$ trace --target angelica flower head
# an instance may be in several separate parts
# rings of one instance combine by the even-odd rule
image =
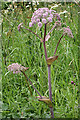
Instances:
[[[65,27],[63,29],[65,35],[69,35],[68,36],[73,38],[73,35],[70,28],[69,27],[69,26]]]
[[[56,20],[60,21],[61,20],[59,14],[55,12],[57,11],[55,11],[50,9],[50,10],[47,8],[40,8],[34,12],[32,16],[31,21],[29,24],[29,27],[31,27],[35,24],[38,24],[38,28],[39,26],[41,28],[43,24],[45,24],[49,22],[51,23],[55,17],[56,18],[58,19]]]
[[[21,71],[25,71],[29,68],[22,66],[21,64],[15,63],[13,63],[7,67],[9,71],[12,71],[14,75],[15,74],[21,73]]]

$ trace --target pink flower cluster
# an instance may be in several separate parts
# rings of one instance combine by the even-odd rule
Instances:
[[[29,24],[29,27],[31,27],[35,24],[37,23],[40,28],[42,27],[42,24],[45,24],[49,22],[52,22],[53,18],[56,17],[57,17],[57,20],[60,21],[61,20],[59,14],[55,12],[57,11],[55,11],[50,9],[50,10],[47,8],[40,8],[34,12],[32,16],[31,21]]]
[[[21,71],[25,71],[29,68],[22,66],[21,64],[15,63],[13,63],[7,67],[9,71],[12,71],[14,75],[15,74],[21,73]]]
[[[66,29],[66,27],[63,28],[64,34],[67,34],[68,36],[73,38],[73,35],[70,28],[69,27],[68,25]]]

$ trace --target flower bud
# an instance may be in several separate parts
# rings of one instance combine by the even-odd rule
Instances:
[[[75,86],[75,83],[74,84]]]
[[[75,83],[73,82],[75,81],[71,81],[71,84]]]

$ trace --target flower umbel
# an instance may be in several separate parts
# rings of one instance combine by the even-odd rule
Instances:
[[[15,63],[13,63],[7,67],[9,71],[12,71],[14,75],[15,74],[21,73],[21,71],[25,71],[29,68],[22,66],[21,64]]]
[[[73,38],[73,35],[70,28],[69,27],[69,26],[65,27],[63,29],[65,36],[67,33],[68,36]]]
[[[29,23],[29,27],[31,27],[35,24],[37,23],[39,25],[37,26],[41,28],[43,23],[44,24],[45,24],[49,22],[52,22],[54,17],[56,18],[57,15],[57,20],[60,21],[61,20],[59,14],[54,12],[57,12],[55,11],[50,9],[50,10],[47,8],[40,8],[34,12],[32,18],[31,17],[31,22]]]

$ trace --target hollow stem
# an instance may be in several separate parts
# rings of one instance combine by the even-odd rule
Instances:
[[[42,99],[42,97],[35,87],[34,86],[30,80],[25,73],[26,72],[21,71],[29,82],[38,94]]]
[[[51,65],[48,65],[48,79],[49,91],[49,98],[51,101],[52,103],[52,97],[51,84],[51,72],[50,68],[51,70]],[[53,108],[50,108],[51,116],[51,118],[54,118]]]
[[[51,78],[50,73],[51,75],[50,68],[52,66],[48,65],[48,78],[49,90],[49,98],[51,101],[52,103],[52,98],[51,85]],[[46,31],[46,25],[48,24],[45,24],[44,33],[44,38],[43,42],[45,55],[45,59],[47,60],[47,53],[45,43]],[[50,107],[51,117],[52,118],[54,118],[53,109],[54,108]]]
[[[48,78],[49,90],[49,97],[52,103],[52,98],[51,85],[51,74],[50,76],[51,72],[51,69],[50,71],[51,65],[48,65]]]
[[[59,40],[55,49],[54,55],[55,55],[59,44],[61,40],[64,35],[64,33],[63,33]]]

